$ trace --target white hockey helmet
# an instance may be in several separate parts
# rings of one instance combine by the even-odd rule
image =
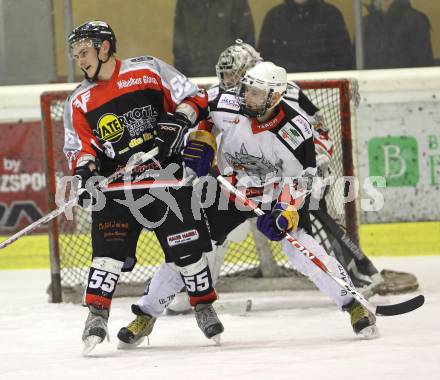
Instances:
[[[254,67],[246,72],[246,73],[240,81],[240,85],[237,92],[242,112],[251,117],[259,117],[264,115],[268,110],[272,109],[278,105],[286,91],[287,87],[287,74],[285,69],[267,61],[259,63]]]
[[[237,39],[234,45],[232,45],[226,49],[220,54],[216,67],[216,72],[219,82],[220,89],[226,90],[237,86],[239,81],[246,71],[255,66],[257,63],[263,61],[260,55],[251,45],[244,43],[241,39]]]

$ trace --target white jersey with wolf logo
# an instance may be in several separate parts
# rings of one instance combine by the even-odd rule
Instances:
[[[221,141],[218,151],[218,167],[223,175],[235,174],[239,185],[250,187],[270,187],[287,179],[302,177],[306,174],[313,176],[316,172],[316,163],[314,151],[312,128],[306,118],[296,111],[289,100],[283,100],[275,117],[264,123],[260,123],[239,113],[240,107],[234,94],[226,92],[210,104],[210,114],[213,131],[221,134]],[[280,192],[275,189],[272,199],[276,199]]]

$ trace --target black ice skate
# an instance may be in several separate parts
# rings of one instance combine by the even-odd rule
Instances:
[[[150,315],[143,312],[137,304],[133,304],[131,308],[132,312],[136,315],[136,318],[125,327],[121,328],[117,336],[119,340],[118,349],[129,349],[134,348],[138,346],[144,341],[146,337],[150,335],[153,329],[156,319]]]
[[[102,343],[107,336],[108,340],[108,333],[107,324],[109,316],[109,310],[97,307],[93,305],[88,305],[89,313],[85,323],[85,326],[82,338],[84,344],[83,351],[83,355],[87,355],[94,349],[96,345]]]
[[[352,327],[355,333],[364,337],[368,339],[373,339],[379,336],[379,332],[377,327],[375,323],[376,321],[376,317],[362,305],[356,300],[353,301],[343,307],[343,310],[348,312],[350,314]]]
[[[217,315],[212,303],[208,303],[206,304],[200,304],[196,305],[195,310],[195,316],[199,327],[207,338],[210,339],[212,338],[216,343],[216,344],[220,344],[220,334],[224,332],[224,328]]]

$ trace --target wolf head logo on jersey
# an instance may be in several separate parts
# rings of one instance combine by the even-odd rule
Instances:
[[[234,156],[228,153],[225,154],[225,157],[228,163],[233,167],[235,171],[244,171],[248,176],[253,177],[257,177],[261,181],[266,181],[270,178],[276,175],[278,169],[267,160],[264,156],[258,157],[248,154],[244,142],[241,146],[240,152],[236,152]]]

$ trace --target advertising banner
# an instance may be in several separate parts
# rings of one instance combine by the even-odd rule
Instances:
[[[17,231],[43,216],[47,211],[45,196],[45,178],[43,164],[43,150],[40,129],[40,122],[21,122],[10,124],[0,123],[0,234],[8,235]]]
[[[408,95],[408,101],[393,101],[393,95],[382,96],[374,102],[364,102],[358,109],[356,127],[358,151],[358,174],[362,182],[369,177],[385,177],[386,188],[377,181],[372,183],[383,196],[383,206],[378,210],[373,212],[361,210],[362,223],[372,223],[406,221],[427,221],[440,220],[440,109],[437,94],[429,93],[423,94],[419,92],[416,100]]]

